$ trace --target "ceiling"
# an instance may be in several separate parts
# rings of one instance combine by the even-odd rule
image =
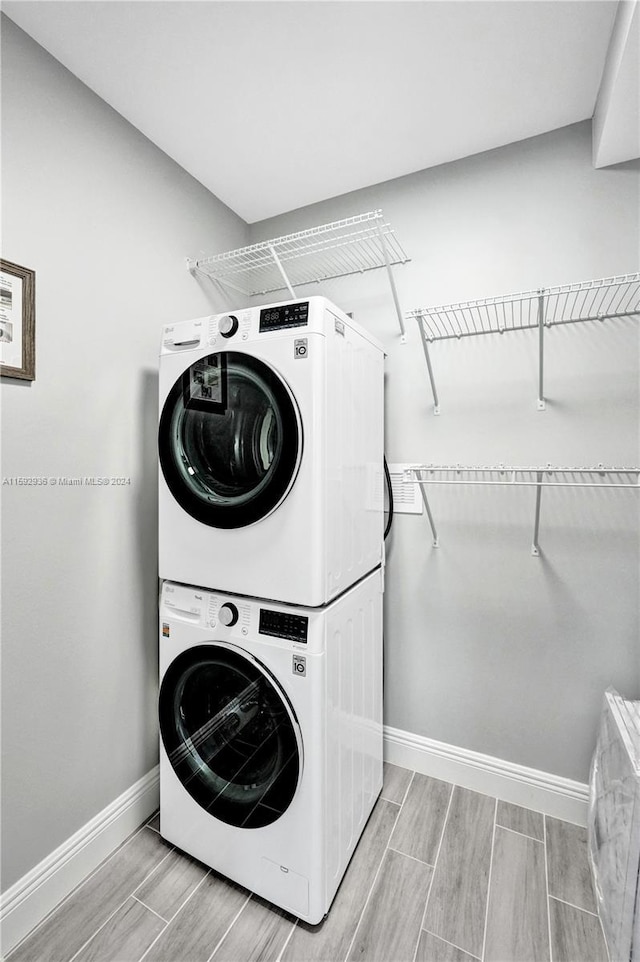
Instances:
[[[80,79],[246,221],[253,222],[365,186],[540,134],[593,116],[617,5],[609,0],[409,0],[232,0],[117,0],[5,0],[3,11]]]

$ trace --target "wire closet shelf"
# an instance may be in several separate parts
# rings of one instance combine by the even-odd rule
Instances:
[[[434,548],[439,546],[439,540],[426,490],[428,485],[445,485],[449,484],[527,486],[536,487],[536,497],[534,530],[531,554],[539,557],[539,536],[541,493],[543,487],[565,487],[633,489],[640,490],[640,467],[606,467],[601,464],[589,467],[559,467],[548,464],[544,466],[515,467],[502,464],[494,466],[436,465],[411,465],[405,472],[405,481],[419,484],[425,509],[431,528]]]
[[[407,312],[406,317],[417,321],[423,345],[436,409],[435,414],[440,412],[428,345],[436,341],[535,329],[539,330],[539,381],[538,410],[544,410],[543,375],[544,330],[556,325],[585,322],[601,322],[640,314],[640,271],[606,278],[445,305],[420,308]]]
[[[382,268],[387,270],[401,332],[404,338],[404,324],[391,267],[410,261],[381,210],[376,210],[208,257],[187,260],[187,267],[193,273],[199,273],[246,296],[261,296],[286,290],[295,298],[295,287]]]

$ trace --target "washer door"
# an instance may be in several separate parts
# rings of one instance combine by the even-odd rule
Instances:
[[[288,699],[269,671],[256,659],[235,646],[213,643],[195,647],[177,657],[167,670],[160,689],[159,712],[161,736],[170,762],[182,784],[196,802],[218,819],[231,825],[246,828],[259,828],[276,821],[286,810],[294,797],[302,768],[302,742],[298,724]]]
[[[250,355],[236,352],[218,352],[200,359],[190,366],[172,387],[164,406],[159,427],[159,453],[161,468],[171,492],[181,506],[198,521],[218,528],[236,528],[251,524],[265,517],[278,506],[290,490],[298,470],[302,449],[302,425],[295,402],[285,382],[264,362]]]

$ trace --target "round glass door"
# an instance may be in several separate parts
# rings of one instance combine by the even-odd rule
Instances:
[[[168,758],[181,783],[198,804],[224,823],[245,828],[259,828],[276,821],[287,809],[295,794],[302,766],[302,745],[298,724],[286,696],[273,677],[260,662],[235,647],[222,644],[196,646],[177,657],[166,672],[160,689],[159,714],[161,735]]]
[[[160,465],[169,488],[180,505],[194,518],[213,527],[234,528],[249,525],[268,515],[286,496],[295,478],[302,450],[302,428],[295,403],[284,382],[263,362],[251,356],[236,352],[219,352],[200,359],[189,367],[169,392],[160,420],[159,437]]]

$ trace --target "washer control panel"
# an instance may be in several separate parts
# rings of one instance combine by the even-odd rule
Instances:
[[[259,619],[259,633],[306,644],[308,633],[308,616],[270,610],[261,608]]]
[[[209,593],[208,604],[205,620],[206,625],[210,628],[234,628],[239,631],[245,636],[249,634],[251,623],[251,617],[253,606],[247,603],[242,604],[239,599],[234,601]]]

